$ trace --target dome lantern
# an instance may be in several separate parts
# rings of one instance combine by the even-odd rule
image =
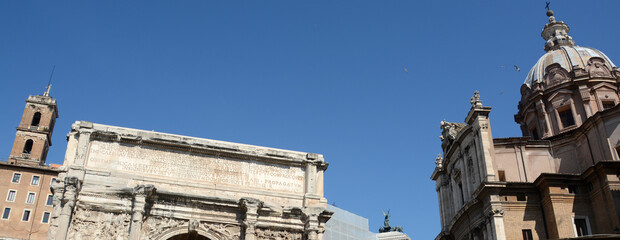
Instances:
[[[548,10],[547,15],[549,18],[549,23],[545,25],[541,35],[546,42],[544,50],[548,52],[550,51],[559,49],[562,46],[571,46],[571,47],[575,45],[572,37],[568,35],[569,29],[568,25],[561,21],[557,22],[555,20],[554,13],[552,10]]]

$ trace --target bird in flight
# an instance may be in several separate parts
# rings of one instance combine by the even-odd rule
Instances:
[[[405,67],[403,67],[403,70],[407,73],[408,73],[408,69]]]
[[[520,71],[520,68],[516,65],[514,65],[516,71]]]

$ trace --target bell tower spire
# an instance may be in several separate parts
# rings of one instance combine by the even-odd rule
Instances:
[[[56,100],[49,96],[49,83],[46,92],[42,95],[30,95],[26,101],[26,106],[17,130],[16,137],[9,158],[9,164],[36,166],[44,165],[49,148],[52,144],[51,137],[58,114]]]
[[[44,96],[49,96],[49,94],[51,86],[51,82],[55,68],[55,65],[54,65],[51,73],[50,76],[47,87],[46,86],[46,90],[43,95]]]
[[[546,7],[548,9],[547,14],[549,22],[550,23],[546,24],[541,34],[541,35],[546,41],[544,49],[547,52],[558,49],[562,46],[574,46],[575,44],[571,36],[568,35],[569,29],[568,25],[561,21],[557,22],[555,19],[553,11],[549,9],[549,1]]]

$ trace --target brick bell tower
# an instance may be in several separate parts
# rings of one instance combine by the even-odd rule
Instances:
[[[52,144],[51,137],[56,119],[59,115],[57,110],[56,99],[49,96],[49,92],[51,85],[48,85],[43,95],[30,95],[27,100],[24,112],[17,130],[16,136],[12,150],[9,157],[9,164],[37,166],[45,165],[46,158],[49,148]]]

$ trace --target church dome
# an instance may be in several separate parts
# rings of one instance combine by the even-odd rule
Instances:
[[[515,116],[515,121],[520,124],[524,136],[529,136],[535,139],[544,139],[573,130],[579,127],[597,112],[601,112],[611,108],[620,103],[620,97],[618,87],[620,80],[620,69],[602,52],[593,48],[576,46],[571,36],[568,35],[569,29],[568,25],[561,21],[556,21],[552,11],[548,11],[549,22],[545,26],[541,34],[545,42],[545,53],[530,70],[521,89],[521,99],[518,106],[519,112]]]
[[[610,71],[617,67],[614,64],[605,54],[598,50],[593,48],[576,46],[560,46],[556,49],[548,52],[542,56],[530,70],[525,80],[524,84],[530,87],[535,83],[542,83],[546,73],[549,67],[555,64],[575,76],[580,74],[575,74],[575,70],[588,70],[589,65],[598,68],[603,68],[600,73],[590,71],[590,75],[599,76],[609,75]],[[594,66],[598,62],[598,66]]]

